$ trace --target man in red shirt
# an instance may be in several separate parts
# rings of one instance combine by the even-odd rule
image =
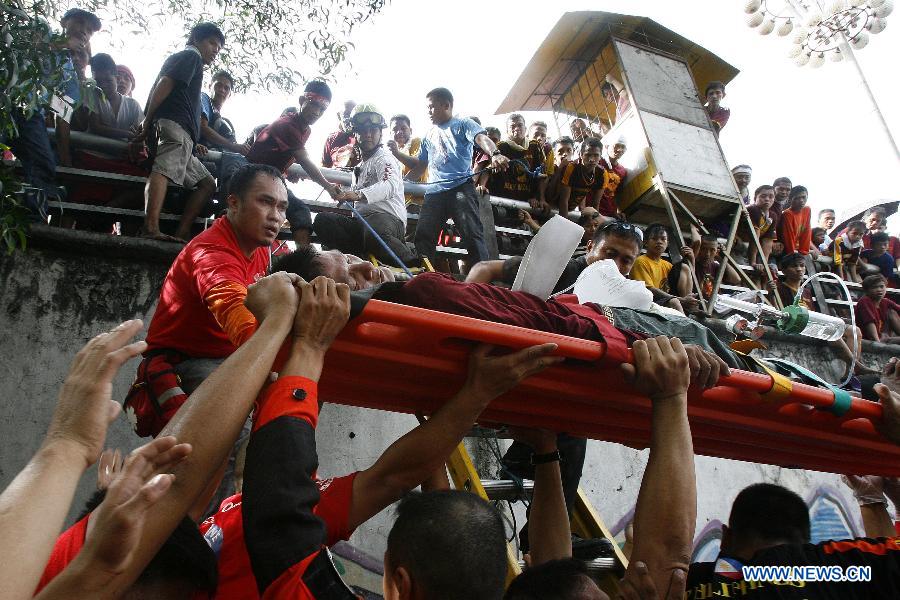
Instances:
[[[286,186],[279,170],[267,165],[245,165],[232,177],[226,217],[216,220],[213,226],[193,239],[176,258],[163,283],[158,304],[147,334],[148,348],[131,391],[151,389],[162,412],[170,416],[205,379],[256,330],[256,320],[244,305],[248,286],[265,275],[269,265],[269,248],[279,233],[288,205]],[[221,492],[212,508],[233,492],[233,459],[232,455]],[[180,380],[173,386],[153,387],[166,380],[157,375],[173,368]],[[130,395],[125,406],[137,430],[140,422]]]
[[[797,252],[804,255],[809,253],[812,240],[811,215],[811,210],[806,204],[808,197],[808,190],[803,186],[794,186],[790,191],[788,208],[783,211],[777,237],[783,243],[785,255]]]

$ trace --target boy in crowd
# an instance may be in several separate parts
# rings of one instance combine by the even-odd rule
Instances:
[[[836,214],[834,210],[826,208],[819,211],[818,216],[818,227],[826,233],[822,241],[817,244],[814,240],[814,245],[820,250],[824,252],[833,240],[828,232],[830,232],[834,227],[836,220]]]
[[[567,216],[569,212],[589,206],[598,210],[603,193],[608,177],[607,172],[599,166],[602,152],[602,143],[598,138],[590,137],[583,140],[581,144],[580,162],[569,162],[562,171],[559,184],[558,209],[560,215]]]
[[[681,248],[682,260],[674,265],[668,276],[669,289],[679,297],[689,297],[693,290],[693,281],[691,275],[691,267],[694,270],[704,298],[709,299],[711,295],[721,264],[717,259],[720,249],[718,238],[714,235],[702,235],[699,240],[699,245],[696,240],[693,245],[697,247],[696,254],[692,247]],[[726,264],[722,282],[731,285],[737,285],[740,281],[738,274],[730,265]]]
[[[544,219],[549,218],[551,211],[551,205],[547,197],[547,192],[550,178],[556,173],[556,159],[552,144],[547,140],[547,124],[543,121],[535,121],[530,125],[528,138],[530,144],[538,144],[545,156],[542,166],[542,172],[537,180],[538,194],[531,206],[534,211]]]
[[[143,120],[144,114],[138,101],[131,97],[118,93],[117,66],[113,59],[107,54],[100,53],[93,56],[90,61],[93,77],[102,93],[97,102],[98,111],[90,113],[89,122],[89,131],[99,136],[121,139],[129,139]]]
[[[694,295],[690,295],[680,298],[668,293],[668,277],[673,265],[662,257],[668,246],[668,235],[666,227],[660,223],[650,224],[646,230],[644,243],[646,252],[635,260],[630,273],[630,278],[639,281],[643,281],[652,294],[656,303],[675,309],[683,313],[696,311],[699,307],[699,303]]]
[[[850,223],[845,231],[828,245],[828,254],[832,257],[835,270],[843,280],[860,284],[861,278],[858,272],[858,264],[863,246],[862,239],[865,232],[865,224],[861,221],[855,221]]]
[[[705,93],[706,103],[705,108],[716,132],[720,132],[726,125],[730,117],[730,110],[720,104],[726,95],[724,82],[716,81],[712,81],[706,86]]]
[[[126,66],[118,63],[116,68],[117,84],[117,90],[121,95],[131,97],[133,91],[136,86],[136,80],[131,70]]]
[[[823,227],[813,227],[811,237],[813,245],[823,253],[827,253],[827,249],[831,242],[832,241]]]
[[[750,204],[751,201],[749,187],[752,175],[752,169],[749,165],[741,164],[732,168],[732,175],[741,197],[745,206]]]
[[[383,117],[373,105],[360,104],[355,107],[351,116],[351,131],[357,139],[355,144],[361,151],[362,161],[354,171],[353,183],[350,190],[342,192],[334,199],[360,204],[358,211],[403,264],[411,264],[417,257],[405,244],[407,215],[403,194],[403,183],[400,164],[388,149],[381,144],[382,130],[388,126]],[[395,259],[384,249],[359,219],[335,213],[323,212],[318,215],[314,223],[314,230],[323,244],[347,253],[362,255],[374,254],[379,261],[390,264],[396,263]]]
[[[141,235],[149,238],[183,243],[190,238],[192,224],[215,191],[215,181],[194,153],[195,149],[201,154],[205,153],[205,147],[199,145],[201,106],[200,97],[202,88],[204,67],[211,64],[225,43],[224,35],[214,23],[202,23],[193,27],[185,49],[167,58],[154,84],[135,140],[148,140],[153,153],[153,166],[145,188],[146,215]],[[174,237],[160,233],[159,219],[170,181],[191,190]]]
[[[590,128],[584,120],[580,118],[576,118],[571,121],[570,126],[571,138],[573,141],[573,152],[576,157],[580,155],[580,145],[586,138],[591,137]]]
[[[898,279],[895,271],[896,267],[896,263],[894,259],[888,252],[890,244],[890,236],[885,232],[882,231],[871,234],[870,239],[871,248],[865,249],[861,252],[860,257],[861,261],[866,265],[877,268],[886,279],[890,287],[897,287]]]
[[[783,275],[775,280],[776,291],[784,307],[792,304],[806,273],[805,256],[796,252],[783,257],[778,265]],[[805,308],[813,310],[812,288],[808,285],[801,296],[799,304]]]
[[[787,177],[780,177],[774,180],[773,185],[775,192],[775,203],[773,205],[780,214],[787,206],[789,196],[792,185],[791,180]]]
[[[573,157],[574,148],[576,144],[572,138],[568,136],[562,136],[553,142],[554,169],[552,175],[549,176],[545,195],[548,204],[552,207],[558,207],[558,201],[561,177],[565,168]]]
[[[245,155],[249,149],[250,145],[237,143],[235,129],[231,121],[221,115],[222,108],[232,93],[234,86],[234,79],[228,71],[220,70],[213,75],[211,84],[212,98],[205,91],[201,95],[201,143],[209,149],[222,150]]]
[[[877,206],[868,210],[864,215],[863,220],[866,224],[867,231],[863,238],[863,244],[864,248],[871,248],[871,237],[874,233],[886,230],[886,212],[883,206]],[[900,239],[889,235],[889,244],[887,252],[893,257],[897,266],[900,267]]]
[[[510,162],[510,168],[504,171],[492,173],[488,180],[488,191],[495,195],[515,200],[526,201],[535,209],[539,209],[544,205],[543,190],[529,172],[538,169],[546,160],[542,144],[527,139],[526,134],[526,124],[523,115],[513,113],[507,119],[507,138],[497,144],[497,148]]]
[[[472,178],[473,147],[477,145],[491,155],[491,167],[502,172],[508,167],[508,160],[488,137],[483,128],[472,120],[453,116],[453,94],[445,88],[435,88],[426,94],[428,114],[433,125],[423,140],[416,167],[409,172],[407,179],[416,180],[428,169],[429,182],[415,235],[416,252],[434,262],[438,236],[448,218],[452,218],[462,236],[471,264],[489,259],[480,212],[480,204]]]
[[[343,111],[337,113],[339,128],[327,138],[323,151],[322,162],[322,167],[333,168],[353,167],[360,162],[359,150],[355,147],[356,138],[350,134],[350,116],[356,105],[355,101],[349,100],[344,103]]]
[[[856,321],[864,336],[868,340],[895,344],[900,342],[900,317],[898,313],[900,306],[886,297],[886,279],[880,274],[868,275],[863,281],[862,285],[864,296],[859,299],[855,307]]]
[[[604,149],[604,154],[601,158],[600,165],[606,172],[606,181],[604,185],[599,210],[601,214],[608,217],[619,218],[620,214],[616,198],[617,192],[627,176],[627,169],[618,162],[627,151],[627,142],[625,136],[619,136],[615,141],[607,144]]]
[[[491,173],[487,170],[491,163],[491,156],[479,147],[473,148],[473,156],[472,163],[474,175],[474,182],[478,193],[483,195],[488,193],[488,183]],[[491,126],[485,127],[485,132],[488,137],[495,145],[500,145],[502,138],[502,133],[498,128]]]
[[[789,194],[789,205],[782,213],[778,229],[778,239],[783,243],[785,255],[797,252],[804,254],[809,254],[811,246],[811,209],[806,205],[808,197],[807,187],[797,185],[793,187]]]
[[[762,257],[758,257],[758,249],[753,241],[749,239],[748,260],[749,264],[755,267],[758,273],[762,275],[762,270],[766,269],[780,218],[780,212],[774,207],[775,193],[773,186],[763,185],[755,189],[753,202],[748,208],[748,213],[762,251]]]
[[[402,166],[402,176],[405,177],[417,164],[416,155],[417,157],[421,146],[421,138],[412,136],[411,122],[408,116],[404,114],[399,114],[391,117],[390,124],[392,138],[387,141],[386,146]],[[404,197],[407,203],[421,204],[421,200],[412,194],[408,194]],[[418,181],[423,182],[427,181],[427,174],[423,174]]]

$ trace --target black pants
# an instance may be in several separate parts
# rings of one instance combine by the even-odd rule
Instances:
[[[556,439],[561,458],[560,469],[563,489],[567,511],[571,514],[576,497],[581,477],[586,454],[587,439],[576,437],[561,432]],[[530,479],[534,479],[534,467],[530,465],[531,447],[519,442],[513,442],[504,457],[503,462],[516,476]]]
[[[460,233],[469,258],[473,263],[490,259],[484,238],[484,229],[480,214],[479,201],[474,185],[470,179],[461,185],[449,190],[425,195],[416,230],[415,243],[418,254],[427,257],[433,262],[436,254],[436,246],[441,229],[449,218],[453,219]]]
[[[316,217],[313,228],[317,236],[323,245],[365,258],[371,253],[380,261],[392,265],[396,262],[358,218],[332,213],[320,212]],[[418,257],[404,244],[405,224],[393,215],[377,210],[364,211],[359,210],[375,231],[404,264],[410,264]]]

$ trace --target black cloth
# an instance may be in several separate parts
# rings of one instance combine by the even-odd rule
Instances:
[[[845,568],[852,566],[871,566],[871,580],[867,582],[750,582],[716,573],[715,563],[693,563],[689,569],[685,600],[697,600],[709,598],[811,600],[843,600],[884,599],[900,597],[900,538],[858,539],[837,542],[829,541],[816,544],[781,545],[760,550],[747,565],[770,566],[835,566]]]
[[[172,91],[161,104],[153,116],[155,122],[160,119],[169,119],[180,125],[191,137],[194,142],[198,142],[201,113],[201,95],[204,65],[200,53],[191,47],[168,57],[161,68],[157,81],[164,76],[169,77],[175,81],[175,85]]]
[[[313,229],[313,223],[310,209],[303,201],[298,198],[288,189],[288,208],[286,212],[286,217],[290,226],[291,232],[294,233],[299,230],[304,229],[311,232]]]
[[[396,262],[358,218],[334,213],[323,212],[318,214],[314,224],[314,230],[322,245],[365,258],[371,253],[381,262],[400,267]],[[409,249],[404,240],[406,227],[400,219],[383,211],[373,210],[363,213],[363,204],[359,209],[369,224],[401,261],[408,266],[417,260],[416,254]]]
[[[449,190],[426,194],[416,229],[415,240],[416,250],[419,255],[426,257],[434,263],[438,237],[447,220],[452,218],[466,248],[468,259],[474,263],[490,259],[485,240],[483,223],[481,219],[479,199],[472,182],[469,178],[462,184]]]
[[[201,95],[201,115],[206,118],[208,126],[230,142],[235,143],[236,139],[235,129],[230,120],[222,116],[212,103],[210,97],[204,91]],[[222,147],[201,135],[200,142],[210,149],[219,150],[223,150]]]

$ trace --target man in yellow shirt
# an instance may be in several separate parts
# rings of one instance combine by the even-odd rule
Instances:
[[[402,174],[404,178],[417,163],[416,158],[419,153],[422,138],[412,137],[411,122],[408,116],[404,114],[397,114],[391,118],[390,124],[392,139],[388,140],[386,145],[393,155],[402,165]],[[422,197],[417,198],[411,194],[405,194],[406,203],[422,204]],[[427,170],[418,181],[427,183]]]
[[[673,266],[670,262],[662,258],[662,254],[668,246],[668,236],[666,226],[655,222],[646,229],[644,243],[647,252],[636,259],[630,273],[630,279],[642,281],[653,294],[654,302],[675,309],[683,313],[695,311],[699,306],[698,300],[692,295],[678,297],[668,293],[667,278]]]

